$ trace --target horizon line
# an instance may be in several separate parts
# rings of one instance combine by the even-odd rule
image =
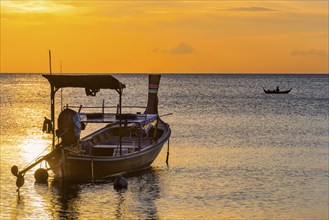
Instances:
[[[266,74],[273,75],[321,75],[325,75],[329,74],[329,72],[327,73],[278,73],[272,72],[274,73],[237,73],[224,73],[218,72],[220,73],[210,72],[198,72],[200,73],[194,72],[160,72],[156,73],[150,72],[122,72],[117,73],[109,72],[88,72],[80,72],[82,73],[77,72],[59,73],[54,73],[54,72],[51,74],[55,75],[77,75],[98,74],[104,74],[109,75],[107,74],[120,75],[140,75],[151,74],[172,75],[231,75],[242,75],[246,74],[251,75],[268,75]],[[32,74],[37,75],[50,74],[49,72],[0,72],[0,76],[2,74]]]

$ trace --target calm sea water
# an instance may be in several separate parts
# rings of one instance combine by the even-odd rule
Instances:
[[[21,169],[36,158],[51,142],[51,136],[41,132],[43,118],[50,115],[48,82],[39,75],[0,75],[1,85],[0,117],[1,173],[1,219],[200,219],[244,218],[271,219],[328,219],[329,192],[329,126],[328,114],[329,106],[329,75],[162,75],[159,94],[160,104],[160,114],[174,113],[162,118],[171,125],[170,153],[169,166],[165,164],[167,148],[166,145],[150,169],[127,175],[129,185],[127,191],[114,191],[112,182],[69,184],[54,181],[51,175],[48,185],[39,185],[34,183],[33,173],[39,166],[26,173],[25,184],[21,189],[20,198],[16,192],[15,177],[9,172],[12,165],[18,165]],[[118,79],[125,83],[127,88],[124,92],[123,104],[146,105],[147,93],[147,75],[117,75]],[[86,99],[83,90],[75,91],[66,88],[63,92],[63,104],[75,101],[85,105],[96,104],[101,106],[103,98],[107,104],[117,104],[117,96],[115,92],[101,91],[96,98]],[[273,89],[280,85],[281,90],[293,88],[288,95],[265,95],[262,87]],[[56,105],[60,107],[62,101],[58,98]]]

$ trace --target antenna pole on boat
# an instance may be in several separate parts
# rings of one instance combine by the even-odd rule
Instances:
[[[61,112],[63,109],[62,105],[63,107],[63,99],[62,101],[63,97],[62,90],[63,90],[61,87]],[[60,61],[60,73],[62,76],[62,61]]]
[[[51,50],[47,50],[49,51],[49,62],[50,74],[52,74],[52,70],[51,57]]]
[[[55,89],[54,85],[51,84],[51,114],[52,130],[52,150],[54,150],[55,146]]]
[[[52,131],[52,136],[53,134],[52,141],[52,150],[54,150],[55,146],[55,86],[52,84],[50,84],[51,88],[51,113]],[[52,75],[52,70],[51,55],[51,51],[52,50],[48,49],[49,55],[49,63],[50,75]]]
[[[119,136],[120,140],[119,138],[120,152],[120,157],[122,154],[122,90],[120,87],[119,96],[119,113],[120,117],[119,128],[120,138]]]

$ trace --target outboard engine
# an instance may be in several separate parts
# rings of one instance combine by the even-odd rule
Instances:
[[[78,142],[80,138],[81,128],[81,124],[79,114],[75,111],[71,109],[67,108],[66,108],[59,114],[58,121],[58,129],[56,132],[56,136],[61,138],[63,146],[69,146]]]

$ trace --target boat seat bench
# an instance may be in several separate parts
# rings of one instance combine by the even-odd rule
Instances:
[[[112,145],[94,145],[93,148],[113,148],[115,149],[121,147],[118,145],[114,144]],[[122,150],[123,149],[138,148],[138,146],[126,145],[122,144],[121,148],[122,146]]]
[[[96,156],[102,156],[106,155],[113,156],[118,155],[120,151],[120,146],[116,145],[117,144],[110,145],[106,144],[108,145],[103,144],[105,145],[97,145],[93,146],[92,154]],[[138,148],[138,146],[126,145],[123,144],[121,150],[122,150],[122,154],[126,154],[132,151],[136,151]]]

